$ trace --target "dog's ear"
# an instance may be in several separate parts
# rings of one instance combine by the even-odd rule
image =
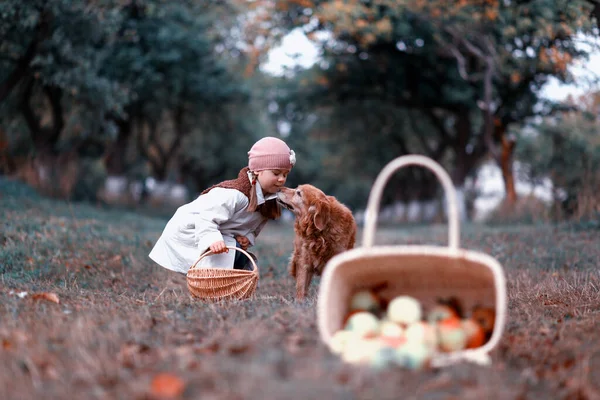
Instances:
[[[325,228],[327,220],[329,219],[330,210],[329,209],[329,205],[326,203],[320,203],[309,207],[309,211],[314,214],[313,217],[315,226],[320,232]]]

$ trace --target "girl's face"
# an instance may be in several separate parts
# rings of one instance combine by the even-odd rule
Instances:
[[[273,170],[262,170],[257,173],[258,178],[257,179],[261,186],[263,194],[273,194],[278,192],[281,187],[285,184],[289,171],[287,170],[280,170],[277,169]]]

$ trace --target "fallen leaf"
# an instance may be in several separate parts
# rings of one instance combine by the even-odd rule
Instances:
[[[13,347],[12,342],[7,339],[3,339],[2,342],[2,348],[5,350],[9,350]]]
[[[227,348],[228,352],[233,355],[241,354],[247,352],[250,348],[250,346],[245,344],[235,344],[237,345],[232,345]]]
[[[60,302],[59,298],[55,293],[51,293],[45,292],[43,293],[37,293],[32,296],[33,300],[38,300],[40,299],[50,301],[59,304]]]
[[[216,342],[212,343],[212,344],[196,349],[196,353],[199,354],[206,354],[215,353],[220,350],[220,345]]]
[[[347,371],[341,371],[341,372],[337,374],[335,378],[337,382],[343,385],[347,384],[350,380],[350,377]]]
[[[152,381],[151,386],[152,395],[153,394],[157,396],[168,397],[173,398],[181,395],[185,389],[185,385],[184,381],[180,378],[174,375],[167,373],[163,373],[155,376]]]

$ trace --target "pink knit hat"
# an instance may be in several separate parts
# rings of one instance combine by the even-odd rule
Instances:
[[[254,144],[248,153],[249,159],[249,167],[250,171],[256,172],[269,169],[291,170],[296,161],[294,151],[289,148],[285,142],[280,139],[273,137],[264,137]]]

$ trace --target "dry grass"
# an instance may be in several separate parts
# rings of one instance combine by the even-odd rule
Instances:
[[[154,378],[165,372],[177,397],[187,399],[296,399],[317,398],[340,399],[600,399],[600,273],[600,230],[575,230],[568,226],[510,226],[490,228],[474,226],[465,228],[463,246],[491,254],[505,266],[508,278],[509,314],[504,338],[492,355],[494,362],[488,369],[466,363],[434,371],[414,372],[397,369],[378,371],[344,365],[319,342],[315,319],[316,281],[312,284],[309,301],[298,303],[293,300],[294,280],[287,276],[286,265],[291,248],[292,226],[267,226],[255,251],[260,256],[261,279],[255,300],[212,305],[189,299],[183,276],[159,268],[146,257],[165,222],[132,213],[99,210],[91,207],[36,199],[26,192],[24,197],[0,196],[4,227],[0,235],[0,341],[0,399],[159,399],[160,388]],[[447,235],[443,226],[380,230],[376,243],[444,243]],[[61,303],[33,298],[33,293],[56,292]],[[23,291],[29,294],[21,299],[17,294]]]

